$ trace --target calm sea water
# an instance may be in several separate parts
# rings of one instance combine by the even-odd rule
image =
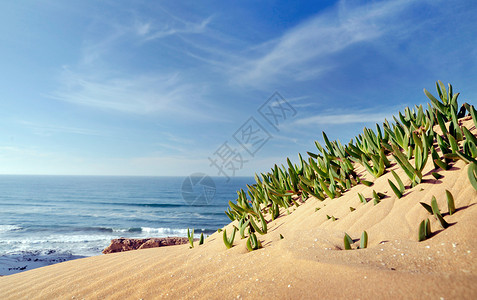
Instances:
[[[224,178],[217,177],[211,178],[216,187],[215,196],[207,201],[197,201],[190,206],[190,197],[185,201],[182,194],[184,178],[178,177],[119,177],[97,176],[24,176],[2,175],[0,179],[0,259],[0,266],[14,271],[15,267],[6,268],[5,258],[27,261],[45,259],[50,262],[62,261],[79,257],[97,255],[109,244],[111,239],[122,237],[144,238],[148,237],[187,236],[187,228],[195,228],[196,236],[202,232],[210,234],[231,221],[224,213],[229,201],[237,198],[236,191],[254,182],[253,178],[232,178],[228,184]],[[199,193],[203,187],[198,183],[189,193]],[[214,195],[214,190],[206,186],[209,197]]]

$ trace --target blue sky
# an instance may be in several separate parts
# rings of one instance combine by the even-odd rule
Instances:
[[[322,141],[321,132],[325,130],[330,138],[347,142],[366,126],[373,126],[408,106],[428,102],[421,89],[435,90],[434,81],[451,82],[463,101],[476,104],[477,95],[477,5],[475,1],[432,1],[393,0],[389,1],[52,1],[3,1],[0,7],[0,174],[157,175],[187,175],[196,171],[216,176],[219,172],[210,160],[218,159],[218,153],[234,158],[233,163],[222,167],[229,176],[248,176],[285,162],[286,157],[296,158],[299,152],[314,151],[314,140]],[[258,110],[275,92],[279,93],[296,112],[281,119],[277,127],[272,126]],[[257,145],[234,139],[251,117],[260,125],[267,138]],[[241,146],[260,146],[252,155]],[[220,152],[231,148],[234,152]]]

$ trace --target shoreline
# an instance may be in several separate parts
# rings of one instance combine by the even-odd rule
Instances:
[[[409,191],[402,199],[385,198],[377,206],[370,203],[360,205],[355,193],[367,191],[367,187],[357,185],[339,199],[327,199],[323,202],[310,198],[289,214],[282,210],[279,218],[269,222],[269,232],[260,238],[264,248],[251,252],[246,251],[245,239],[236,238],[232,248],[227,250],[222,241],[222,233],[217,232],[208,237],[203,245],[190,249],[188,244],[108,254],[74,260],[0,278],[0,294],[8,300],[35,296],[39,298],[111,298],[144,299],[185,297],[208,298],[314,298],[318,297],[374,299],[379,298],[450,298],[471,299],[477,297],[477,276],[475,228],[477,228],[477,194],[467,183],[466,165],[458,161],[452,169],[443,173],[444,177],[436,184],[429,173],[424,177],[427,181]],[[417,243],[417,219],[428,214],[418,202],[440,193],[446,189],[452,190],[455,198],[457,211],[454,215],[445,217],[452,226],[435,234],[431,239]],[[343,251],[343,231],[355,239],[359,238],[362,228],[367,228],[369,235],[368,249]],[[387,175],[374,180],[373,188],[378,188],[388,195]],[[337,221],[327,220],[326,215],[335,210]],[[230,232],[236,223],[231,223],[223,228]],[[350,212],[347,206],[354,206],[360,213]],[[444,207],[445,199],[438,197],[439,206]],[[434,230],[440,226],[434,220],[431,225]]]
[[[95,255],[84,256],[82,255],[74,255],[68,252],[62,252],[51,250],[47,251],[46,253],[41,251],[25,251],[18,253],[0,255],[0,276],[7,276],[68,261],[76,260],[83,258],[99,256],[109,254],[158,247],[164,247],[189,243],[188,237],[152,237],[150,238],[125,238],[111,239],[111,243],[99,253]],[[194,241],[198,241],[198,239],[194,239]]]
[[[25,251],[21,253],[0,255],[0,276],[7,276],[23,272],[56,264],[64,262],[83,258],[90,257],[90,256],[73,255],[69,253],[55,253],[45,254],[39,251]]]

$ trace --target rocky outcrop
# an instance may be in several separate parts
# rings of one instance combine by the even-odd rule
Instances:
[[[166,246],[177,245],[185,244],[189,242],[188,238],[184,237],[168,237],[164,238],[149,238],[141,239],[123,238],[115,239],[111,240],[111,244],[101,252],[104,254],[134,250],[150,248]]]

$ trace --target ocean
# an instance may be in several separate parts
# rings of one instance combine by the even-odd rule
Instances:
[[[230,222],[224,212],[228,206],[228,201],[237,198],[236,191],[255,181],[252,177],[233,177],[228,183],[224,177],[210,177],[198,174],[193,177],[137,177],[115,176],[64,176],[4,175],[0,176],[0,275],[7,275],[55,263],[78,258],[99,255],[103,249],[107,247],[112,239],[121,237],[132,238],[179,236],[187,236],[187,228],[195,229],[196,238],[202,232],[207,236]]]

